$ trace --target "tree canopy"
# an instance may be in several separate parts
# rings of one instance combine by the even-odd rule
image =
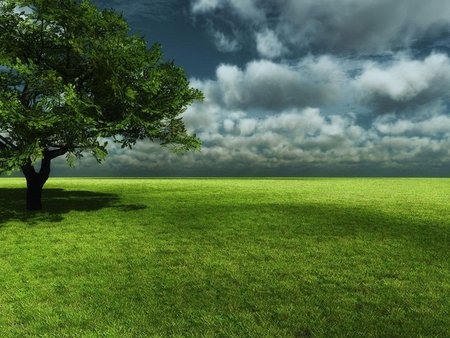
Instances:
[[[175,150],[197,149],[200,145],[199,139],[187,132],[181,115],[193,101],[202,99],[202,92],[191,87],[184,71],[172,62],[163,62],[161,48],[157,43],[149,48],[144,38],[131,34],[126,21],[112,9],[100,10],[88,1],[66,0],[2,0],[0,4],[0,171],[22,170],[25,174],[38,159],[48,162],[58,156],[65,155],[70,164],[88,151],[100,162],[107,154],[106,141],[119,143],[124,147],[132,147],[139,140],[147,139],[158,142]]]

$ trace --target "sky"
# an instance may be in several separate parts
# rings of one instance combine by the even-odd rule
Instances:
[[[62,160],[57,161],[54,172],[58,175],[83,176],[450,176],[450,1],[446,0],[120,0],[95,0],[97,6],[112,8],[122,12],[133,32],[144,36],[148,42],[162,44],[165,58],[184,68],[193,86],[203,91],[206,101],[189,106],[183,117],[188,129],[199,136],[203,144],[201,152],[174,154],[154,143],[139,142],[132,151],[110,144],[108,159],[100,166],[87,156],[73,169],[68,169]]]

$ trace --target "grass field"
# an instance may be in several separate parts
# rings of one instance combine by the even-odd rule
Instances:
[[[258,337],[450,337],[450,179],[51,179],[46,186],[43,213],[24,212],[24,182],[20,179],[0,179],[0,337]]]

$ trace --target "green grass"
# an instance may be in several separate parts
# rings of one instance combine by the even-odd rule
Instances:
[[[0,337],[7,337],[325,337],[450,337],[450,179],[62,179],[51,179],[46,186],[43,213],[24,212],[24,182],[19,179],[1,179],[0,184]]]

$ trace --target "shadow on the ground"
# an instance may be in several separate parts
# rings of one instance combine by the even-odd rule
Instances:
[[[26,189],[0,188],[0,226],[4,223],[11,220],[16,220],[30,223],[31,224],[41,221],[48,222],[59,222],[64,219],[63,215],[71,211],[78,211],[87,212],[100,210],[104,208],[114,208],[123,212],[127,212],[145,209],[147,206],[140,204],[122,204],[118,195],[110,193],[104,193],[85,191],[74,191],[59,189],[44,189],[43,194],[43,210],[36,212],[26,210]]]

